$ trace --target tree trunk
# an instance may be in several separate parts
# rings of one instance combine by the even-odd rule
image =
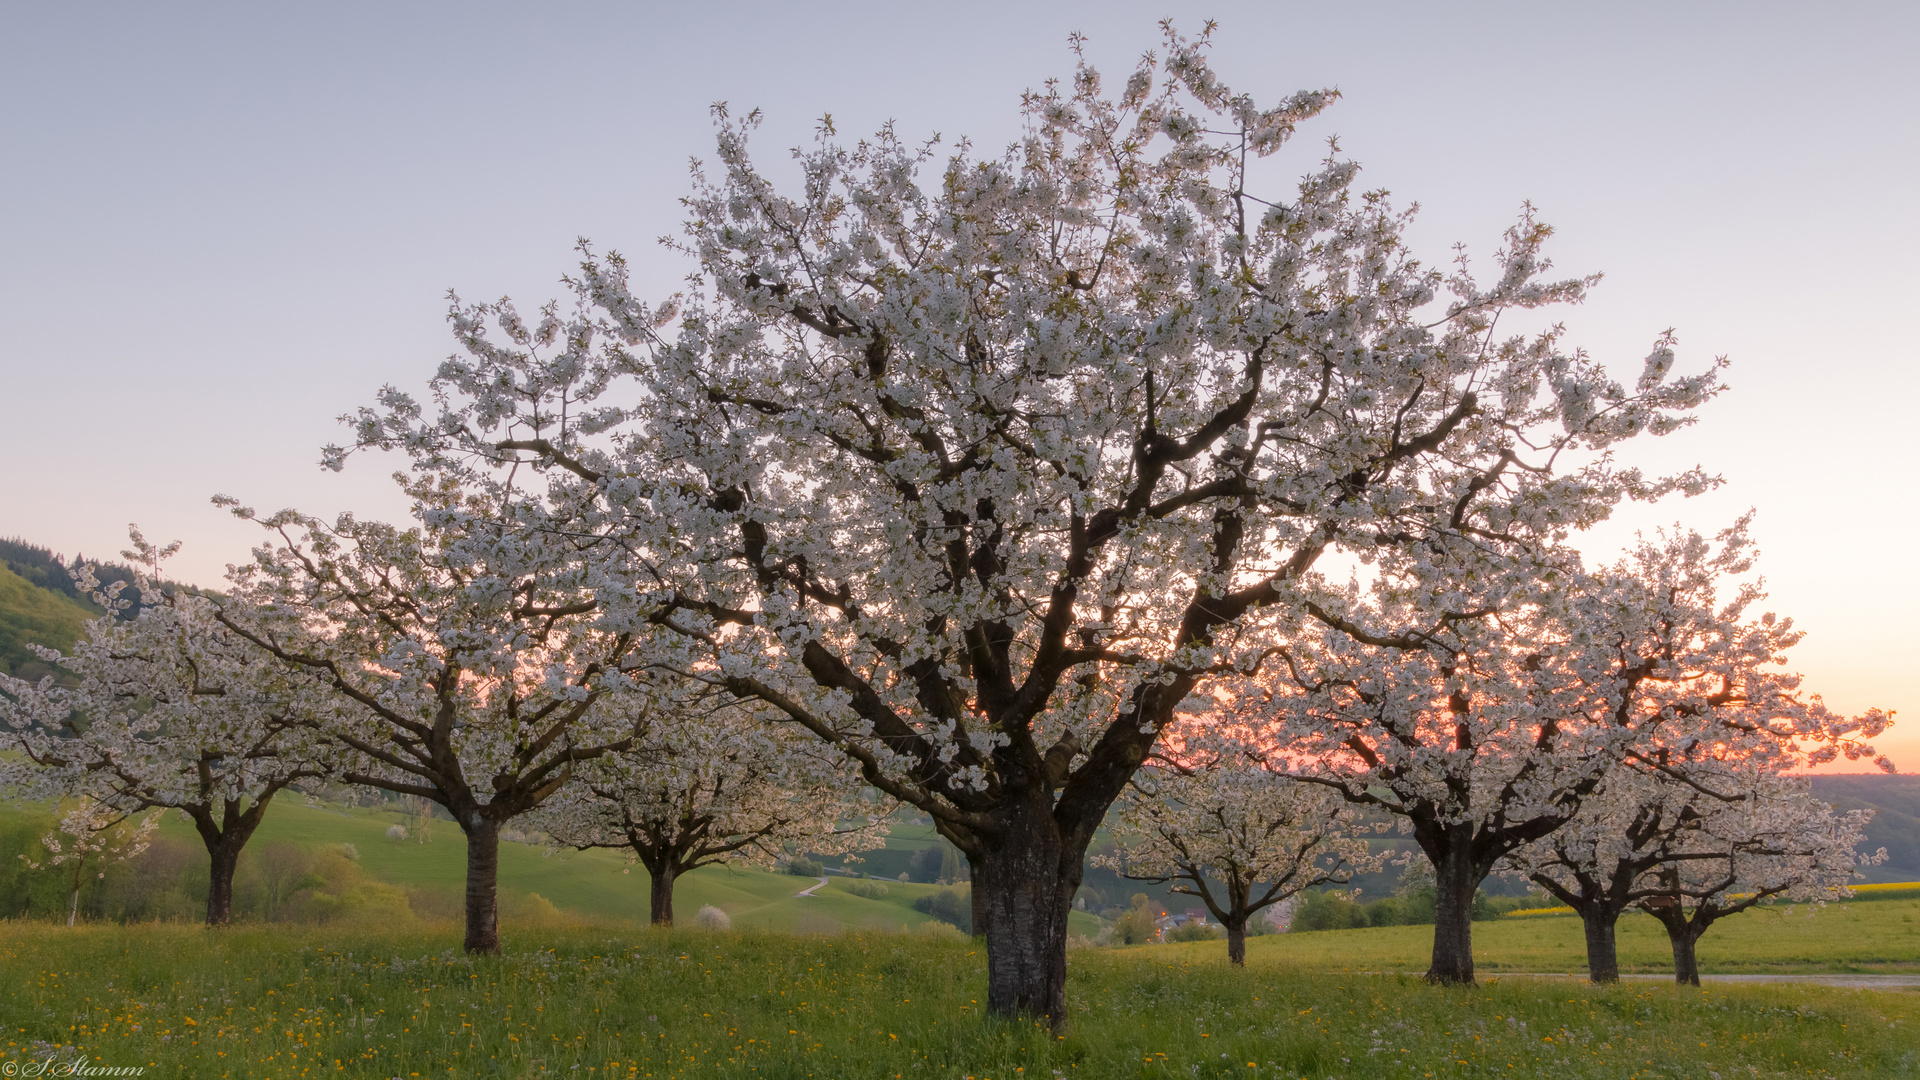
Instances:
[[[971,920],[971,934],[977,937],[986,937],[988,932],[990,906],[987,901],[987,891],[983,884],[983,871],[982,864],[969,855],[968,860],[969,865]]]
[[[263,819],[268,807],[280,788],[270,784],[246,809],[238,799],[226,799],[219,805],[220,817],[216,821],[214,804],[210,801],[176,806],[192,820],[210,858],[210,874],[207,913],[207,925],[212,926],[230,925],[233,882],[239,856]]]
[[[233,882],[240,850],[238,845],[221,844],[210,849],[210,875],[206,917],[207,925],[214,927],[230,925],[233,893]]]
[[[1228,954],[1230,962],[1235,965],[1244,966],[1245,960],[1245,945],[1247,918],[1243,916],[1239,918],[1223,920],[1227,932]]]
[[[1457,844],[1439,859],[1434,860],[1436,899],[1435,926],[1431,965],[1425,977],[1431,982],[1453,985],[1474,983],[1471,935],[1472,901],[1480,879],[1475,872],[1465,844]]]
[[[499,842],[499,825],[476,814],[462,825],[467,838],[466,921],[465,951],[469,953],[499,953],[497,881]]]
[[[1662,919],[1667,925],[1674,961],[1676,984],[1698,987],[1701,983],[1698,965],[1696,948],[1699,935],[1683,915],[1672,920]]]
[[[1004,820],[1004,830],[984,852],[972,888],[987,910],[985,931],[988,959],[987,1011],[1002,1017],[1046,1017],[1056,1033],[1066,1030],[1065,989],[1067,928],[1072,899],[1080,884],[1084,843],[1070,849],[1052,816],[1046,792],[1034,800],[1011,799]]]
[[[1597,984],[1617,983],[1619,979],[1616,933],[1617,911],[1606,905],[1600,904],[1582,908],[1580,912],[1584,926],[1590,981]]]
[[[72,892],[67,926],[71,928],[76,925],[78,904],[83,880],[83,873],[87,860],[82,856],[76,858],[74,874],[72,880]]]
[[[650,920],[652,925],[671,927],[673,923],[673,893],[676,880],[675,869],[669,864],[664,864],[657,870],[650,870]]]

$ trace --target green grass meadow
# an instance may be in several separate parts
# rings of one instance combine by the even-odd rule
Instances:
[[[1073,952],[1070,1030],[1061,1038],[1034,1025],[983,1019],[984,956],[976,943],[893,931],[817,936],[593,926],[508,925],[501,957],[466,958],[450,924],[419,932],[255,926],[216,931],[183,924],[63,927],[15,921],[0,925],[0,967],[10,991],[0,1001],[5,1063],[83,1060],[93,1067],[144,1067],[146,1077],[852,1077],[1018,1079],[1060,1076],[1149,1078],[1546,1077],[1568,1078],[1901,1077],[1920,1075],[1920,994],[1794,986],[1710,986],[1699,990],[1632,982],[1609,988],[1531,978],[1490,979],[1471,989],[1436,989],[1408,976],[1326,970],[1352,936],[1324,932],[1257,941],[1246,970],[1231,969],[1217,943]]]
[[[1920,899],[1897,899],[1829,904],[1765,906],[1719,921],[1700,940],[1698,952],[1703,974],[1920,974]],[[1427,968],[1432,940],[1431,926],[1392,926],[1388,927],[1265,936],[1248,939],[1248,959],[1335,970],[1417,972]],[[1476,972],[1482,978],[1506,972],[1585,973],[1583,926],[1577,917],[1566,915],[1503,919],[1473,924]],[[1671,952],[1664,929],[1654,918],[1635,912],[1623,916],[1617,925],[1619,961],[1623,973],[1672,973]]]
[[[1582,973],[1585,953],[1579,920],[1553,912],[1474,924],[1479,986],[1444,990],[1422,983],[1432,928],[1413,925],[1250,938],[1246,969],[1229,966],[1223,941],[1072,951],[1068,1034],[985,1018],[982,946],[910,908],[935,886],[893,882],[881,899],[853,896],[838,877],[811,897],[795,896],[814,879],[714,866],[683,878],[675,894],[681,929],[644,927],[646,875],[611,852],[549,854],[538,845],[506,842],[502,849],[503,951],[499,957],[465,957],[457,923],[414,901],[346,913],[331,924],[245,923],[217,932],[185,921],[66,926],[35,918],[0,923],[0,1080],[83,1062],[90,1068],[142,1067],[144,1077],[656,1078],[863,1077],[1041,1080],[1054,1077],[1180,1078],[1541,1077],[1569,1078],[1920,1077],[1920,991],[1716,983],[1696,990],[1647,979],[1609,988],[1518,973]],[[1845,904],[1769,906],[1722,921],[1700,943],[1703,970],[1710,973],[1920,973],[1920,888],[1887,885]],[[434,821],[429,842],[387,838],[397,813],[291,802],[275,806],[254,844],[354,845],[358,867],[385,885],[458,897],[465,843],[451,823]],[[1649,916],[1628,914],[1619,927],[1623,971],[1670,973],[1665,933]],[[705,903],[728,910],[735,929],[712,933],[683,925]],[[195,839],[177,818],[162,826],[169,837]],[[895,842],[925,841],[909,826]]]
[[[935,920],[911,907],[913,901],[942,887],[888,880],[886,896],[872,899],[851,895],[838,875],[810,896],[795,895],[818,881],[745,866],[711,866],[681,877],[675,885],[675,917],[687,921],[704,904],[725,909],[736,928],[827,934],[848,930],[893,931],[918,927]],[[392,885],[438,892],[443,911],[457,910],[464,884],[466,843],[456,824],[435,819],[422,840],[412,818],[390,810],[303,803],[294,797],[276,801],[249,845],[251,852],[278,841],[313,850],[343,843],[352,844],[358,865],[372,878]],[[554,852],[539,844],[502,842],[500,856],[500,885],[503,908],[510,913],[552,907],[565,915],[600,920],[647,919],[649,883],[644,869],[610,850]],[[199,848],[200,841],[192,826],[173,814],[163,817],[159,833]],[[890,843],[900,846],[924,845],[933,834],[930,826],[896,825]],[[1100,932],[1097,918],[1076,911],[1071,926],[1088,937]],[[406,824],[416,832],[406,840],[390,839],[385,832],[393,824]]]

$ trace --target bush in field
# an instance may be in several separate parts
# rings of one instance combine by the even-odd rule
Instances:
[[[970,894],[951,888],[945,888],[918,898],[913,903],[914,909],[956,927],[962,931],[972,933],[972,910]]]
[[[1292,924],[1293,931],[1308,931],[1350,929],[1369,925],[1367,912],[1360,904],[1335,891],[1309,892],[1296,911]]]
[[[701,928],[711,930],[727,930],[731,928],[730,916],[723,910],[713,905],[705,905],[699,909],[694,918],[695,924]]]
[[[1164,936],[1165,941],[1172,943],[1219,940],[1224,934],[1224,930],[1207,923],[1189,921],[1166,932]]]
[[[785,862],[783,868],[785,873],[796,876],[811,877],[817,877],[822,875],[824,871],[821,863],[805,856],[793,856]]]
[[[949,922],[934,920],[916,926],[912,932],[918,936],[943,940],[964,940],[968,935],[958,927]]]
[[[300,921],[342,925],[360,928],[394,928],[415,924],[418,920],[404,888],[371,878],[359,865],[333,851],[313,856],[310,873],[319,883],[299,891],[287,909],[292,917]]]
[[[1155,913],[1151,907],[1149,899],[1145,894],[1134,894],[1129,909],[1117,918],[1110,931],[1110,939],[1113,944],[1132,945],[1145,944],[1158,940],[1158,929],[1155,923]]]
[[[853,895],[869,899],[879,899],[889,895],[888,886],[882,882],[857,879],[843,883],[845,890]]]

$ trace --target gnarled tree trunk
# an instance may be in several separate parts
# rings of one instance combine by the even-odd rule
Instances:
[[[1697,958],[1697,942],[1711,924],[1715,916],[1700,910],[1690,919],[1682,905],[1674,903],[1666,906],[1643,905],[1643,909],[1660,921],[1668,932],[1674,962],[1675,980],[1678,985],[1700,986],[1700,976]]]
[[[210,871],[206,924],[214,927],[230,925],[232,914],[233,881],[240,855],[264,818],[264,814],[279,788],[275,786],[269,788],[244,809],[236,798],[225,800],[219,805],[220,815],[217,821],[212,801],[178,806],[193,822],[208,854]]]
[[[467,953],[495,954],[499,952],[497,879],[499,846],[499,825],[475,812],[461,824],[467,839],[467,872],[465,893],[466,925],[464,948]]]
[[[232,915],[233,883],[241,846],[237,843],[223,843],[210,849],[210,874],[206,913],[206,921],[209,926],[218,927],[230,924]]]
[[[1245,941],[1246,937],[1247,917],[1223,920],[1227,932],[1228,954],[1230,962],[1235,965],[1244,966],[1246,951]]]
[[[1438,859],[1428,852],[1435,871],[1436,905],[1434,936],[1428,980],[1439,984],[1471,984],[1474,980],[1471,924],[1472,900],[1484,874],[1477,872],[1470,854],[1470,843],[1449,844]]]
[[[1590,981],[1597,984],[1616,983],[1619,979],[1616,930],[1618,912],[1606,904],[1583,905],[1579,911],[1584,927]]]
[[[988,962],[987,1011],[1000,1016],[1026,1015],[1047,1018],[1056,1033],[1066,1030],[1065,988],[1067,931],[1072,899],[1081,883],[1085,842],[1064,836],[1053,816],[1048,795],[1043,790],[1037,798],[1008,800],[999,833],[981,853],[973,886],[977,905],[984,905]]]
[[[976,937],[987,938],[990,913],[987,890],[982,884],[984,873],[983,863],[969,853],[968,858],[969,867],[971,919],[971,934]]]
[[[1676,983],[1682,985],[1699,986],[1701,982],[1696,951],[1698,936],[1689,926],[1677,930],[1672,926],[1668,927],[1674,962]]]
[[[673,895],[676,879],[675,869],[670,862],[661,862],[657,868],[649,866],[650,880],[650,921],[652,925],[672,927],[673,923]]]

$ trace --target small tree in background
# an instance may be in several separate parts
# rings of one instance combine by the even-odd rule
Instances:
[[[466,950],[475,953],[498,952],[498,855],[501,828],[567,787],[582,764],[632,747],[646,726],[650,698],[628,635],[602,631],[592,620],[596,604],[572,545],[549,534],[489,523],[460,491],[420,481],[409,485],[419,521],[409,530],[343,515],[332,525],[288,510],[259,520],[249,508],[234,512],[267,528],[272,540],[232,576],[236,595],[248,601],[253,617],[216,616],[289,674],[325,687],[331,699],[312,721],[320,736],[339,749],[339,776],[352,783],[428,800],[446,808],[467,838]]]
[[[882,845],[887,830],[847,762],[816,741],[753,718],[737,704],[682,700],[657,710],[645,736],[630,748],[592,763],[572,786],[531,814],[530,823],[546,832],[557,845],[624,850],[646,868],[650,878],[650,921],[656,925],[672,925],[674,882],[698,867],[736,860],[772,864],[791,848],[813,855],[840,854]]]
[[[158,813],[149,813],[137,822],[130,821],[129,815],[97,800],[85,797],[62,817],[56,831],[43,837],[41,843],[50,855],[45,864],[29,859],[24,853],[20,857],[33,870],[45,865],[69,867],[71,896],[67,924],[70,928],[76,924],[81,890],[89,870],[94,871],[96,879],[105,877],[104,865],[136,858],[148,848],[159,822]]]
[[[1574,818],[1550,835],[1508,854],[1501,869],[1524,876],[1573,909],[1582,918],[1590,979],[1594,983],[1615,983],[1619,978],[1616,931],[1617,918],[1636,903],[1663,891],[1655,872],[1675,857],[1676,842],[1699,828],[1703,817],[1696,804],[1710,797],[1696,785],[1703,777],[1690,776],[1688,784],[1623,766],[1614,768]],[[1721,798],[1736,799],[1753,796],[1730,790]]]
[[[1699,785],[1709,797],[1690,804],[1696,811],[1668,841],[1668,854],[1636,900],[1639,907],[1659,920],[1668,931],[1677,984],[1699,986],[1697,942],[1717,921],[1777,898],[1819,903],[1847,897],[1859,862],[1856,852],[1872,810],[1836,814],[1829,805],[1812,796],[1807,778],[1763,773],[1742,778],[1745,791],[1714,792],[1708,781]]]
[[[1866,740],[1884,730],[1890,719],[1878,711],[1848,720],[1799,692],[1799,678],[1777,668],[1799,636],[1789,621],[1749,612],[1762,594],[1746,577],[1753,555],[1743,519],[1713,542],[1687,532],[1642,542],[1621,564],[1588,574],[1573,560],[1519,574],[1491,573],[1487,565],[1441,552],[1428,560],[1385,567],[1368,588],[1354,593],[1371,596],[1372,612],[1287,645],[1271,677],[1245,680],[1234,714],[1248,717],[1265,708],[1274,719],[1255,744],[1271,748],[1273,768],[1404,819],[1435,872],[1435,934],[1429,979],[1446,983],[1472,982],[1471,917],[1477,888],[1500,860],[1566,825],[1612,770],[1623,765],[1684,777],[1661,756],[1676,747],[1762,768],[1874,755]]]
[[[1111,928],[1110,938],[1115,944],[1134,945],[1150,943],[1158,940],[1157,913],[1152,910],[1150,899],[1145,893],[1132,894],[1129,908],[1117,918]]]
[[[161,550],[147,543],[136,528],[127,557],[137,570],[102,591],[85,567],[80,582],[109,613],[91,623],[69,656],[41,649],[42,656],[72,676],[64,685],[47,678],[34,685],[0,675],[0,733],[20,757],[0,764],[0,782],[25,793],[80,794],[125,814],[152,809],[176,809],[193,823],[208,854],[210,870],[206,915],[208,925],[224,925],[231,920],[234,877],[240,855],[281,790],[327,775],[326,753],[314,729],[314,710],[327,706],[310,682],[263,663],[259,651],[221,619],[249,619],[243,604],[160,586],[159,565],[178,545]],[[122,594],[130,584],[139,602]]]
[[[1120,801],[1114,853],[1094,860],[1132,879],[1162,883],[1174,881],[1171,892],[1198,897],[1226,931],[1230,961],[1243,966],[1248,920],[1266,908],[1317,886],[1348,883],[1354,874],[1375,871],[1387,856],[1371,853],[1356,809],[1337,792],[1280,778],[1228,756],[1194,768],[1165,767],[1146,770],[1134,778],[1134,790]]]

